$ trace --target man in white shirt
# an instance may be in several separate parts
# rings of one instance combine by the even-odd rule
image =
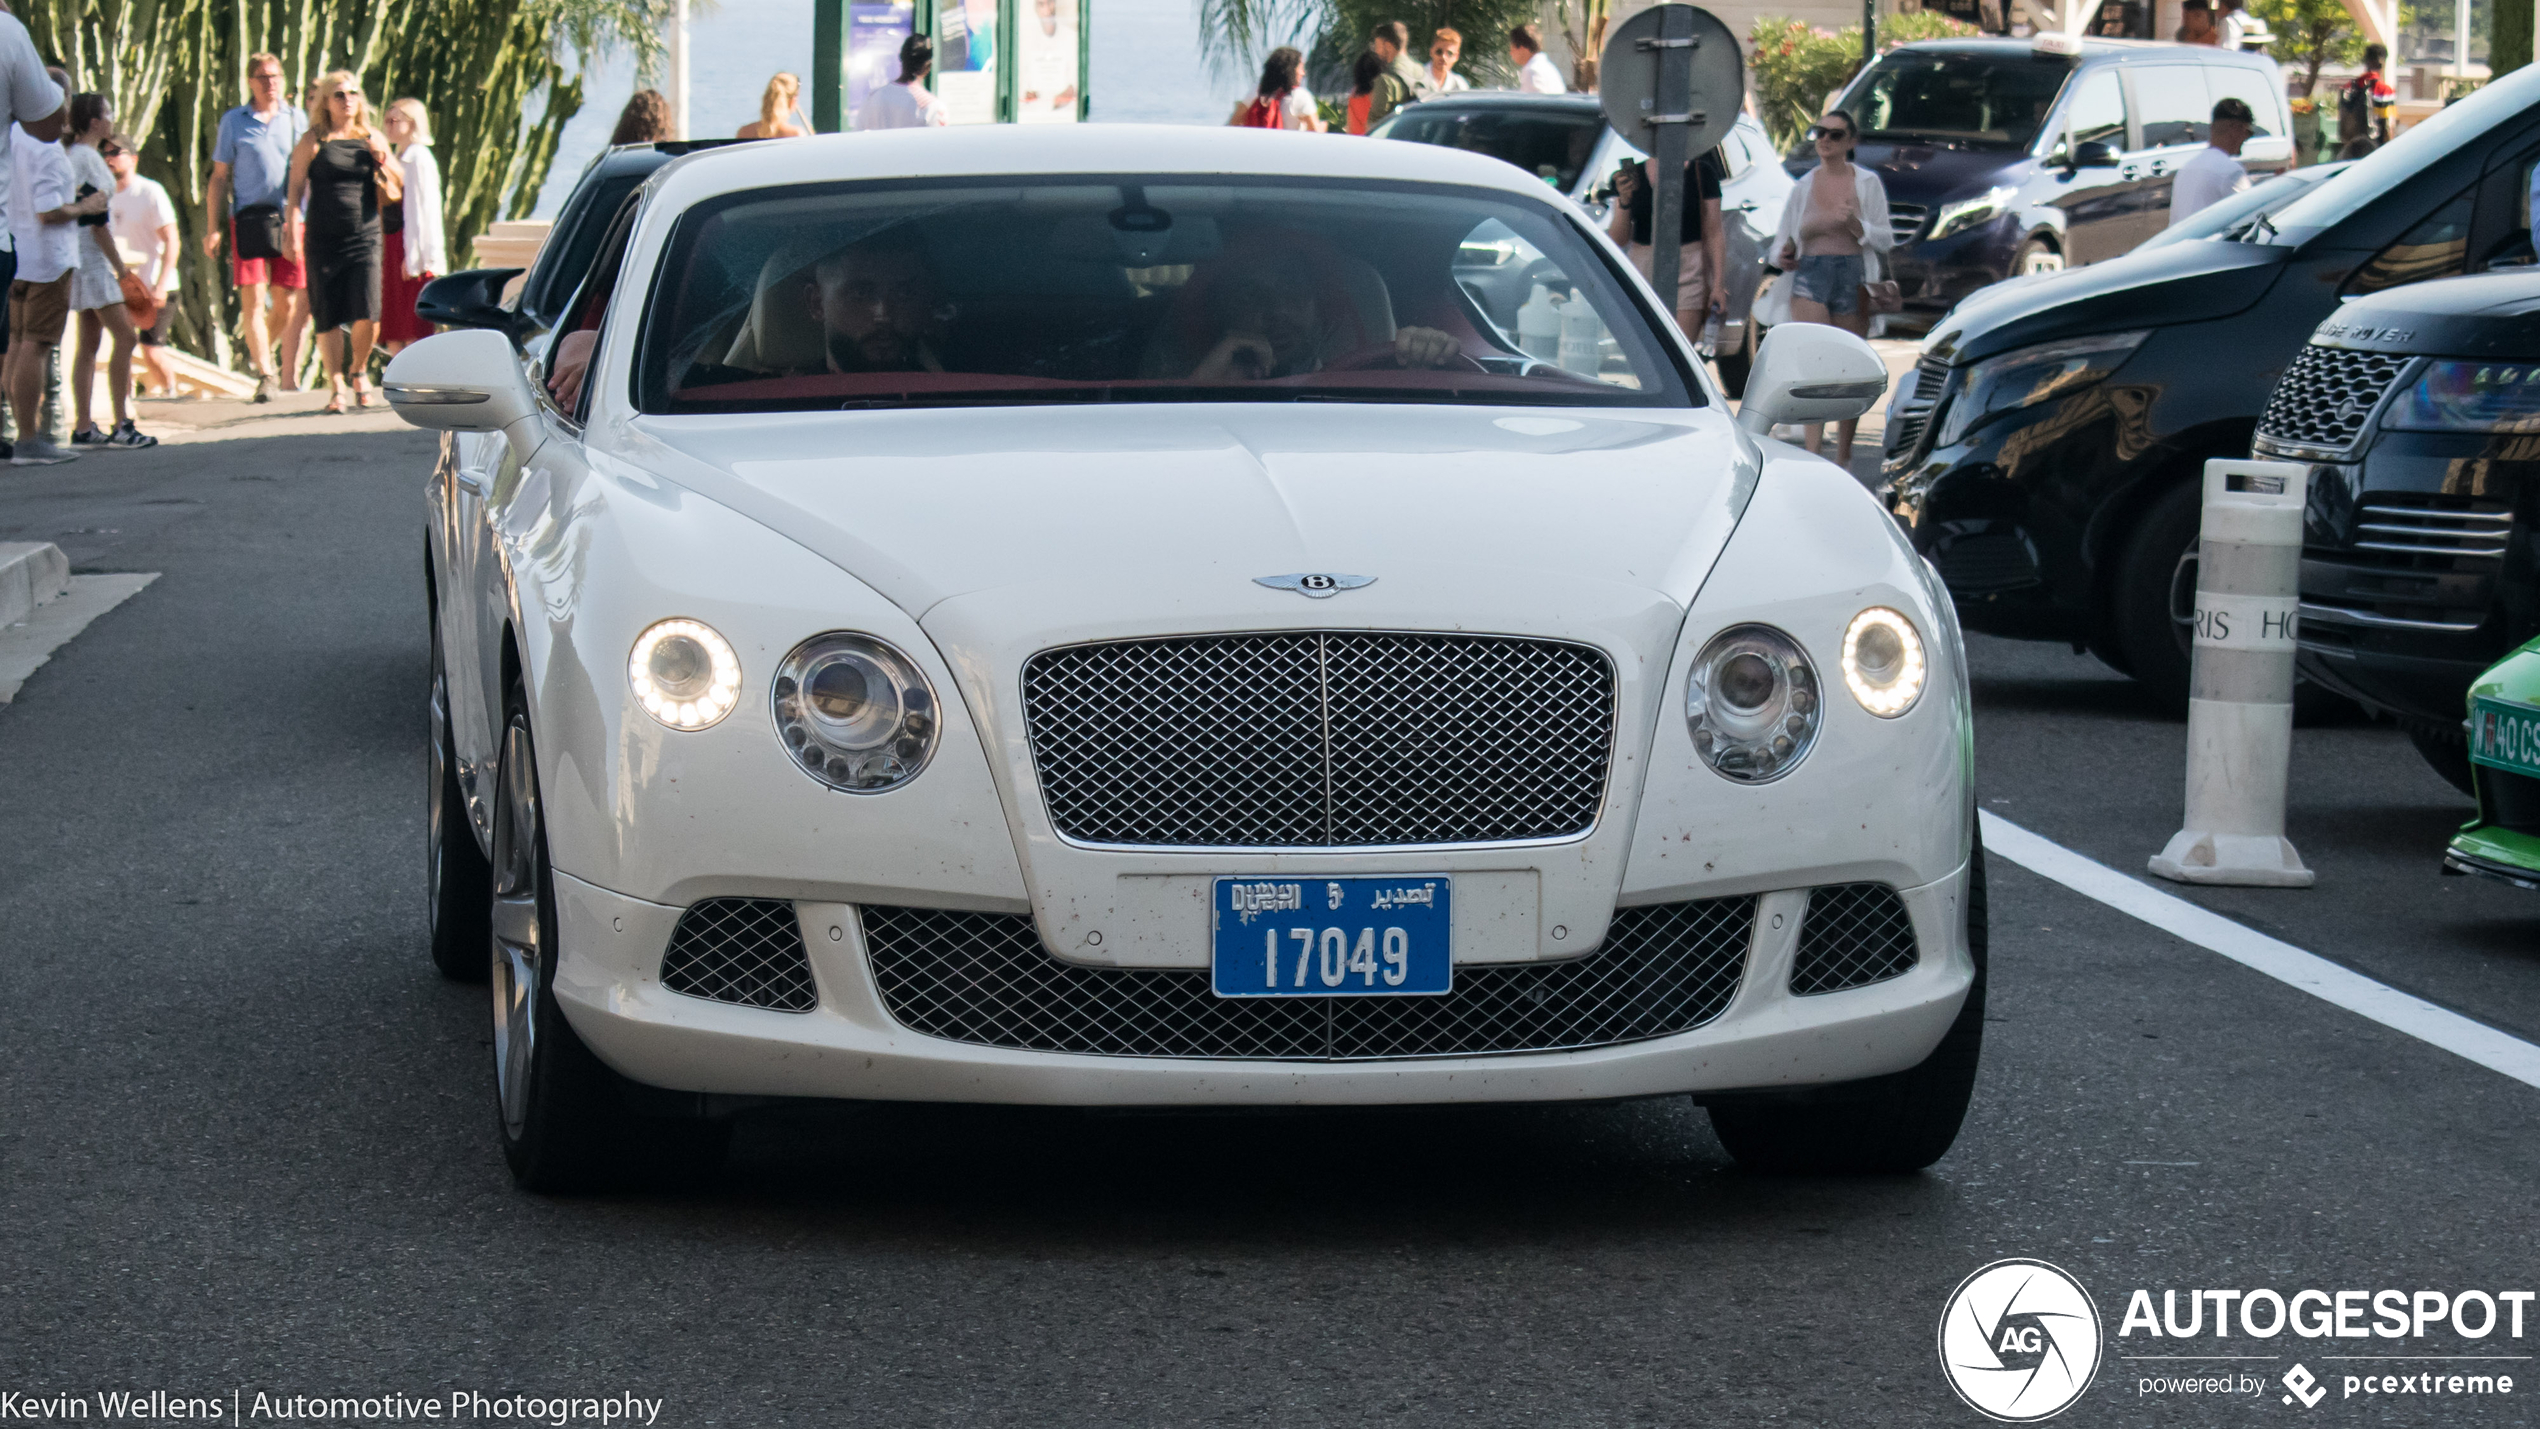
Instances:
[[[1526,93],[1559,94],[1568,92],[1557,67],[1543,51],[1540,27],[1530,22],[1514,26],[1509,34],[1509,50],[1512,61],[1518,68],[1518,90]]]
[[[109,205],[109,231],[122,250],[128,265],[159,302],[153,321],[139,333],[140,353],[162,395],[175,396],[175,376],[167,346],[178,280],[177,213],[162,184],[136,173],[137,154],[129,136],[116,134],[99,147],[118,183]]]
[[[2221,8],[2216,19],[2221,47],[2232,52],[2240,52],[2247,30],[2247,17],[2243,0],[2220,0]]]
[[[53,441],[50,433],[34,429],[35,414],[40,413],[48,354],[61,340],[68,319],[72,276],[77,263],[78,218],[105,211],[111,196],[100,192],[75,201],[75,184],[68,158],[58,142],[46,143],[21,126],[11,138],[12,188],[11,222],[17,257],[16,275],[9,289],[8,311],[12,340],[4,362],[8,394],[22,426],[10,460],[16,465],[47,465],[74,459],[77,454]]]
[[[875,88],[857,113],[854,126],[857,131],[945,126],[949,123],[948,113],[941,99],[922,84],[932,67],[933,41],[924,34],[911,34],[902,44],[900,52],[901,73],[898,81]]]
[[[60,139],[65,123],[67,106],[64,88],[47,72],[23,23],[0,7],[0,288],[15,278],[16,256],[11,223],[17,201],[10,173],[9,152],[13,120],[29,134],[46,143]],[[10,346],[5,309],[0,309],[0,355]],[[10,444],[0,440],[0,460],[11,457]],[[5,374],[5,357],[0,357],[0,374]]]
[[[2249,186],[2248,174],[2236,157],[2255,126],[2253,112],[2244,100],[2224,97],[2212,109],[2208,148],[2199,151],[2177,171],[2171,186],[2169,227],[2175,227],[2200,211]]]

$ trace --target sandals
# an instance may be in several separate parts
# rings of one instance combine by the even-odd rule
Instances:
[[[345,394],[343,390],[337,389],[331,392],[330,399],[323,409],[324,414],[333,415],[346,415]]]
[[[352,384],[356,407],[366,411],[382,404],[373,401],[374,393],[366,384],[366,379],[357,377]]]

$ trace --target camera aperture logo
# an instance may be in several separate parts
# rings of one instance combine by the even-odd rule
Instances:
[[[2032,1259],[2010,1259],[1989,1264],[1963,1280],[1946,1302],[1939,1327],[1939,1354],[1944,1374],[1959,1397],[1979,1413],[2007,1423],[2045,1420],[2072,1406],[2089,1387],[2101,1359],[2102,1333],[2094,1303],[2078,1281],[2052,1264]]]

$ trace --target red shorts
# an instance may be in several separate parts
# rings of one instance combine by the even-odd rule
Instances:
[[[234,282],[241,286],[269,284],[283,288],[296,290],[305,289],[306,281],[302,265],[286,258],[242,258],[236,256],[236,234],[233,220],[231,239]]]

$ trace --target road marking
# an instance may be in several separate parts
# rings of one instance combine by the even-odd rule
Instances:
[[[1979,811],[1987,851],[2159,929],[2328,1002],[2526,1084],[2540,1088],[2540,1047],[2380,982],[2132,878],[1988,812]]]

